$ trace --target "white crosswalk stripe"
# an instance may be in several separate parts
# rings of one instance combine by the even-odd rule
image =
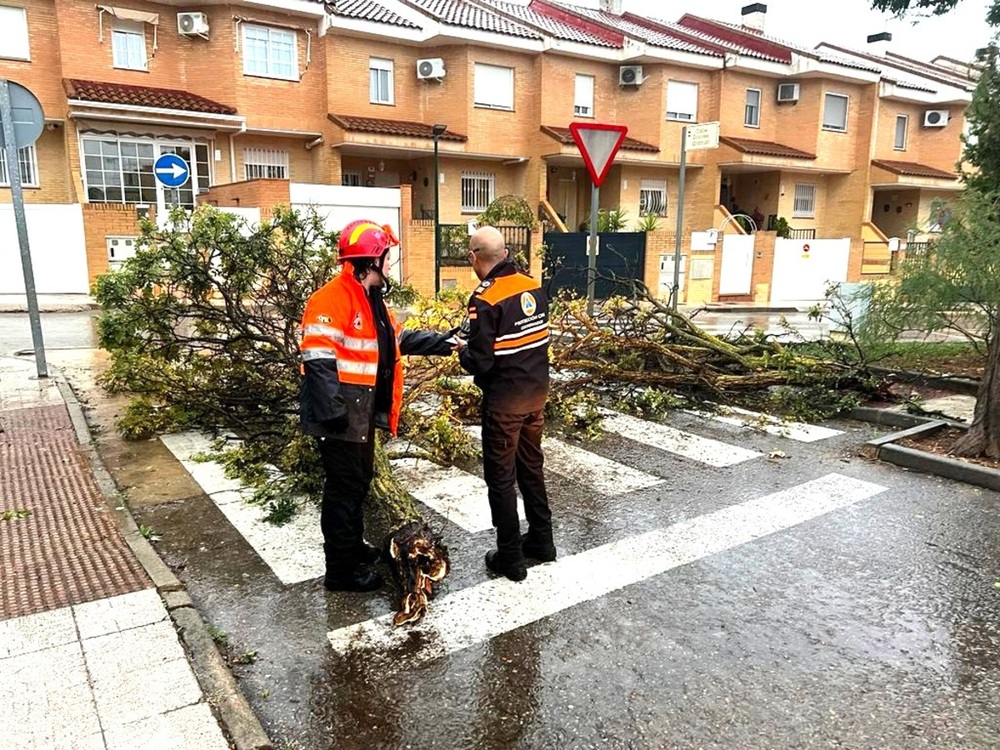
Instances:
[[[678,456],[714,467],[726,467],[759,457],[761,453],[723,442],[685,432],[662,424],[648,421],[608,410],[602,410],[602,426],[606,431],[618,434],[629,439]]]
[[[772,416],[735,407],[719,407],[718,412],[687,410],[685,413],[725,424],[763,432],[801,442],[811,443],[842,434],[840,430],[793,421],[786,421]]]
[[[838,474],[830,475],[648,533],[602,546],[531,569],[527,580],[517,583],[495,578],[435,600],[425,620],[410,628],[392,628],[391,614],[329,632],[329,640],[334,650],[344,655],[356,649],[364,652],[366,659],[380,659],[386,671],[415,666],[488,640],[496,636],[686,564],[765,537],[877,495],[887,488]]]

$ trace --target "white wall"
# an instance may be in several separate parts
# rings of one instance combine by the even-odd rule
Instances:
[[[341,186],[321,184],[290,183],[290,200],[292,208],[302,211],[312,208],[321,216],[328,231],[339,231],[350,222],[360,219],[368,219],[380,225],[389,225],[397,237],[401,238],[400,221],[401,195],[398,188],[374,188]],[[392,248],[389,256],[390,276],[396,282],[401,280],[400,267],[401,248]]]
[[[847,280],[851,239],[793,240],[780,238],[776,240],[770,302],[775,303],[803,302],[808,303],[824,300],[827,286],[830,282],[842,282]]]
[[[55,204],[26,204],[25,210],[36,294],[87,294],[89,289],[82,207],[78,204],[67,205]],[[25,290],[18,237],[12,204],[0,204],[0,294],[24,294]]]

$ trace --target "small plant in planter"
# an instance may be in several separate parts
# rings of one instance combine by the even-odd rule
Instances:
[[[660,217],[656,214],[652,213],[647,213],[639,218],[639,219],[636,223],[636,231],[649,233],[656,231],[659,227],[659,221]]]
[[[778,217],[775,223],[774,228],[779,238],[784,238],[786,239],[790,237],[791,228],[787,220],[783,217]]]

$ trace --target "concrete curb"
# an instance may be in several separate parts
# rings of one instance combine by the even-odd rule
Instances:
[[[898,440],[933,432],[949,427],[967,428],[964,424],[948,420],[924,418],[879,409],[859,408],[851,411],[848,416],[854,419],[879,424],[887,424],[905,429],[866,442],[861,450],[864,455],[902,467],[989,489],[1000,491],[1000,471],[983,466],[894,444]]]
[[[67,381],[49,365],[49,370],[64,400],[80,445],[88,457],[93,475],[105,502],[114,515],[128,545],[152,580],[166,607],[184,644],[201,688],[210,704],[214,706],[225,729],[237,750],[274,750],[274,746],[240,690],[232,674],[215,645],[206,626],[181,582],[161,559],[153,547],[142,535],[103,462],[95,445],[81,405]]]
[[[869,368],[872,373],[886,377],[891,376],[900,382],[917,384],[935,388],[949,389],[965,395],[977,396],[980,382],[974,379],[956,376],[952,377],[940,377],[928,376],[921,373],[873,366]]]

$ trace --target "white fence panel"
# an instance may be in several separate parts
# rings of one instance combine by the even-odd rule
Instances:
[[[25,211],[36,292],[40,294],[87,294],[89,290],[87,260],[82,207],[78,204],[26,204]],[[12,204],[0,204],[0,294],[25,294],[18,237]]]
[[[780,238],[776,240],[770,302],[775,303],[811,303],[824,300],[828,283],[847,281],[851,242],[849,238],[835,239],[793,240]]]
[[[374,188],[302,183],[290,183],[290,199],[292,208],[302,211],[313,209],[323,218],[325,227],[330,231],[338,231],[350,222],[359,219],[369,219],[380,225],[389,225],[397,237],[401,237],[400,222],[401,194],[399,188]],[[396,247],[389,254],[390,277],[395,281],[400,281],[400,248]]]
[[[751,293],[752,276],[755,245],[755,235],[741,235],[733,234],[724,236],[722,248],[722,256],[720,274],[720,295],[746,295]]]

